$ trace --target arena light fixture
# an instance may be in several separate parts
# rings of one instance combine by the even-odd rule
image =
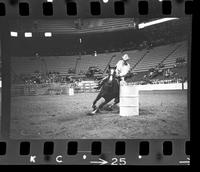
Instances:
[[[47,0],[47,2],[53,2],[53,0]]]
[[[32,37],[32,33],[30,32],[26,32],[24,33],[25,37]]]
[[[103,0],[104,3],[108,3],[109,0]]]
[[[52,33],[50,32],[46,32],[44,33],[45,37],[52,37]]]
[[[11,37],[18,37],[18,32],[11,31],[10,33]]]
[[[161,19],[155,20],[150,22],[144,23],[140,23],[138,26],[139,30],[140,29],[150,26],[161,23],[173,20],[180,19],[178,18],[163,18]]]

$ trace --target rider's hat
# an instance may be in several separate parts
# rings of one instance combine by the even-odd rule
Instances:
[[[128,55],[129,54],[124,54],[122,57],[123,60],[125,61],[130,59]]]

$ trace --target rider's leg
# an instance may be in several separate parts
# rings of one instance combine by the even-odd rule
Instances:
[[[117,81],[119,87],[120,85],[121,77],[117,77]]]

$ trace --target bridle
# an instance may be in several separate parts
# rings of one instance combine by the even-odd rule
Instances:
[[[116,73],[116,72],[114,68],[111,68],[110,70],[108,79],[108,83],[113,83],[111,82],[115,79]]]

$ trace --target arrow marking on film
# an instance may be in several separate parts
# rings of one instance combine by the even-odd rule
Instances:
[[[90,163],[95,164],[104,165],[108,163],[109,162],[104,160],[100,158],[99,157],[99,161],[90,161]]]
[[[180,164],[189,164],[191,162],[189,161],[179,161]]]

